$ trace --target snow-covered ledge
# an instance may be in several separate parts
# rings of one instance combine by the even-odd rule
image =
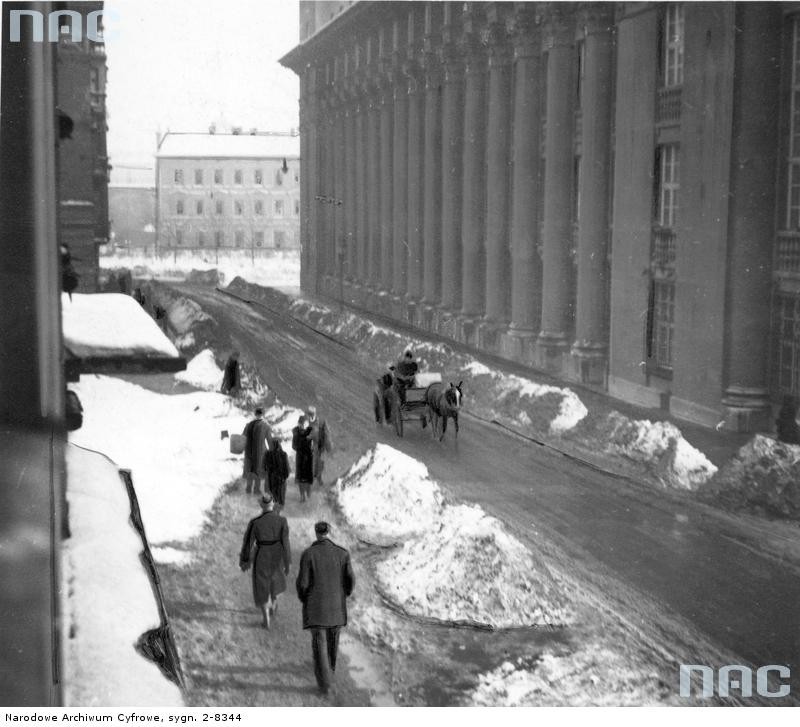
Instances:
[[[173,372],[185,369],[186,363],[175,346],[134,298],[121,294],[62,294],[62,329],[70,373],[102,373]]]
[[[64,637],[65,704],[72,707],[119,706],[184,706],[180,689],[162,673],[158,666],[140,653],[136,646],[143,634],[161,625],[161,615],[148,574],[140,558],[143,548],[142,538],[131,523],[131,506],[125,485],[115,464],[103,455],[70,443],[66,451],[71,535],[62,545],[63,582],[65,590]]]

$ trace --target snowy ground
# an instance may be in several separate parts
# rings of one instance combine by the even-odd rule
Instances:
[[[197,251],[184,250],[179,253],[162,256],[145,255],[141,253],[104,255],[100,259],[101,267],[107,269],[127,268],[137,277],[176,280],[184,280],[193,271],[206,271],[215,269],[220,273],[219,282],[226,283],[238,276],[252,283],[280,288],[298,288],[300,267],[299,251],[264,251],[255,256],[244,250],[225,250],[217,252],[213,250]]]

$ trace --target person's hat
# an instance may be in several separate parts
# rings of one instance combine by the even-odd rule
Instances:
[[[307,408],[306,413],[309,414],[316,414],[316,407],[313,405],[309,405]]]
[[[330,529],[330,527],[328,523],[324,521],[320,521],[315,523],[314,530],[317,535],[324,535],[328,533]]]
[[[411,347],[407,347],[404,352],[404,355],[407,357],[412,357],[413,355],[413,351]]]
[[[272,504],[273,502],[273,498],[271,494],[270,493],[267,493],[263,494],[260,500],[261,504],[266,505]]]
[[[264,412],[263,408],[259,407],[255,409],[255,414],[256,416],[260,416],[264,414]]]

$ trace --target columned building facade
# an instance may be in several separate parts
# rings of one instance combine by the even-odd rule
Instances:
[[[685,420],[742,431],[769,428],[775,403],[784,394],[800,395],[800,150],[800,3],[631,3],[361,2],[349,5],[329,19],[281,61],[301,77],[303,289],[386,315],[643,406],[665,409]]]

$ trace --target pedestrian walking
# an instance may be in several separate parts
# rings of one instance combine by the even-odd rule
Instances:
[[[240,390],[241,384],[239,362],[240,351],[233,351],[227,360],[225,365],[222,382],[220,390],[222,394],[227,394],[231,396],[236,396]]]
[[[261,488],[261,480],[266,478],[266,470],[264,466],[265,456],[268,450],[272,449],[272,435],[270,427],[263,418],[263,408],[255,408],[255,419],[248,423],[242,433],[245,438],[244,461],[244,468],[243,472],[246,482],[246,492],[263,494],[266,490]]]
[[[306,413],[311,431],[310,437],[312,445],[313,467],[313,481],[318,483],[321,487],[323,485],[322,474],[324,467],[324,454],[332,452],[332,442],[329,429],[325,421],[317,416],[317,411],[315,406],[309,404]]]
[[[252,567],[252,584],[254,601],[262,613],[262,624],[267,631],[278,608],[278,596],[286,590],[286,577],[290,572],[291,554],[287,519],[274,511],[275,503],[271,495],[267,494],[261,497],[262,514],[250,521],[244,536],[240,557],[240,569],[245,572]]]
[[[785,443],[794,444],[800,444],[800,426],[797,421],[797,403],[793,396],[789,395],[785,395],[776,420],[776,428],[778,440]]]
[[[269,491],[279,508],[285,507],[286,481],[289,475],[289,467],[287,454],[282,448],[279,439],[273,438],[271,449],[265,454],[265,469],[267,473],[267,479]]]
[[[330,528],[328,522],[318,522],[314,525],[316,541],[302,553],[296,584],[298,597],[302,604],[302,628],[311,630],[314,671],[318,687],[322,694],[327,695],[331,687],[332,675],[336,667],[340,629],[347,624],[346,600],[354,591],[355,579],[348,551],[329,540]]]
[[[295,465],[295,480],[299,487],[301,503],[306,501],[310,496],[310,491],[313,480],[313,457],[311,435],[311,428],[305,415],[300,415],[297,426],[293,428],[292,448],[296,452]]]

